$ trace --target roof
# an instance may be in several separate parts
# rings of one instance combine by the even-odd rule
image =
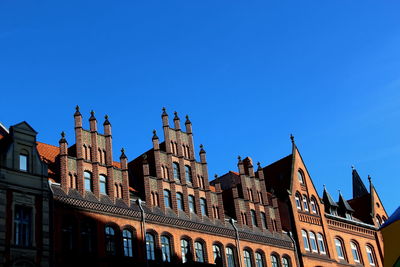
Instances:
[[[354,210],[349,204],[343,197],[341,193],[339,195],[339,204],[343,206],[343,208],[347,211],[354,212]]]
[[[120,168],[121,170],[121,163],[119,162],[113,161],[113,164],[112,165],[117,168]]]
[[[396,210],[388,219],[380,228],[380,229],[384,228],[397,221],[400,221],[400,205]]]
[[[41,158],[51,162],[54,163],[57,156],[59,155],[60,151],[59,147],[47,144],[41,142],[37,142],[37,148],[39,155],[40,153]]]
[[[335,202],[329,193],[326,189],[327,188],[324,188],[323,197],[324,202],[328,202],[324,204],[329,204],[331,206],[338,207],[337,203]]]
[[[215,186],[210,185],[209,187],[212,192],[216,192]]]

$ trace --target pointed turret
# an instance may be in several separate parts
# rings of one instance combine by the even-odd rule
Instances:
[[[97,130],[97,121],[94,115],[94,111],[92,109],[91,113],[91,117],[89,119],[90,127],[90,131],[92,132],[96,132]]]
[[[362,196],[368,194],[368,192],[364,184],[354,166],[352,166],[352,180],[353,194],[353,198],[357,198]]]
[[[155,128],[153,131],[153,135],[152,139],[153,145],[154,150],[159,150],[159,139],[157,135]]]
[[[340,215],[348,219],[352,219],[352,216],[354,212],[354,210],[344,198],[339,189],[339,199],[338,203],[339,211]]]
[[[80,108],[78,104],[76,107],[76,110],[74,114],[75,124],[75,128],[81,128],[82,126],[82,116],[80,112]]]
[[[186,119],[185,123],[186,131],[189,135],[190,134],[192,133],[192,124],[190,120],[189,121],[189,117],[190,116],[186,115]]]
[[[240,155],[238,157],[238,163],[237,163],[239,174],[244,175],[245,173],[244,169],[244,165]]]
[[[163,113],[162,111],[162,117],[161,115],[164,128],[166,126],[170,127],[169,126],[169,124],[168,115],[166,111],[166,109],[164,106],[162,109]]]
[[[201,143],[200,148],[200,153],[199,151],[200,159],[201,163],[206,163],[206,150],[205,152],[204,147]]]
[[[337,215],[337,211],[338,205],[333,199],[327,190],[325,184],[324,186],[323,199],[325,206],[325,211],[333,215]]]
[[[180,130],[180,117],[179,119],[178,114],[175,110],[174,115],[174,127],[176,130]]]

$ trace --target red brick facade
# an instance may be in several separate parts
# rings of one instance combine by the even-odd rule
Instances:
[[[192,124],[186,115],[185,132],[181,128],[180,118],[175,111],[172,128],[165,108],[161,116],[164,139],[161,143],[157,134],[153,132],[151,149],[129,162],[123,149],[118,163],[111,158],[113,153],[111,124],[106,115],[102,134],[98,131],[96,118],[93,111],[89,119],[89,130],[84,130],[81,113],[78,106],[74,115],[75,125],[75,144],[69,146],[63,133],[58,148],[53,148],[56,155],[53,159],[42,153],[49,166],[49,176],[53,198],[53,214],[54,266],[84,265],[88,266],[175,265],[185,262],[197,265],[215,264],[226,266],[382,266],[383,244],[378,229],[379,220],[385,220],[387,216],[371,181],[369,192],[353,171],[353,186],[358,186],[354,198],[347,202],[341,195],[338,202],[333,201],[326,189],[320,198],[293,139],[292,154],[264,168],[258,163],[255,171],[252,159],[248,157],[238,159],[238,172],[231,171],[209,182],[206,154],[204,147],[200,145],[199,160],[196,160]]]

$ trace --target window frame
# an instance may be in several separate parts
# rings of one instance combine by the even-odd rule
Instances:
[[[123,253],[124,257],[133,257],[133,232],[129,229],[125,228],[122,232],[123,249]],[[129,234],[126,234],[127,233]]]
[[[193,195],[189,195],[188,198],[188,202],[189,212],[196,213],[195,197]]]
[[[93,188],[92,181],[93,181],[92,174],[91,172],[85,170],[84,173],[84,190],[87,191],[93,192]],[[89,186],[89,190],[88,188]]]
[[[312,251],[311,250],[310,244],[309,241],[308,234],[306,230],[301,230],[303,242],[303,248],[308,252]]]
[[[100,174],[99,177],[99,193],[104,195],[108,195],[107,188],[108,190],[107,185],[107,178],[104,174]],[[104,192],[102,189],[103,185],[104,187]]]
[[[162,260],[164,262],[171,262],[172,251],[171,242],[171,237],[167,235],[163,234],[165,235],[161,235],[160,240],[161,244]],[[165,242],[166,241],[168,242]]]
[[[342,240],[338,238],[335,238],[334,241],[336,252],[337,256],[339,260],[343,260],[347,259],[345,257],[344,246]]]
[[[146,252],[146,259],[149,261],[154,261],[155,259],[155,255],[156,243],[155,236],[153,233],[147,232],[145,236]]]
[[[23,172],[29,172],[29,154],[25,152],[21,152],[19,155],[19,170]]]

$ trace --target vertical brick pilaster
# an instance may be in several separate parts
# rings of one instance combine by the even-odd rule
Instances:
[[[200,206],[200,201],[199,190],[194,190],[195,205],[196,213],[197,215],[202,216]]]
[[[121,153],[122,153],[120,157],[120,161],[122,172],[122,194],[124,202],[129,206],[130,206],[129,184],[128,169],[128,160],[124,152],[124,149],[121,149]]]
[[[157,190],[159,197],[159,205],[161,209],[165,212],[166,206],[165,207],[164,194],[163,182],[162,178],[157,178]],[[149,179],[153,179],[155,178],[151,178]]]
[[[99,189],[99,185],[98,156],[97,127],[97,123],[92,110],[92,115],[89,121],[90,123],[91,146],[91,151],[92,171],[92,186],[94,195],[98,198],[100,197]]]
[[[114,183],[114,177],[113,170],[114,170],[112,165],[113,163],[112,139],[111,130],[111,124],[107,123],[104,123],[104,131],[106,142],[105,146],[106,148],[106,160],[105,158],[107,169],[107,180],[108,178],[107,184],[108,194],[111,200],[113,201],[115,200]]]
[[[233,187],[235,188],[232,188],[233,201],[235,212],[235,216],[237,221],[237,225],[241,227],[243,226],[241,215],[241,211],[239,203],[239,196],[238,192],[237,187]]]
[[[151,197],[151,191],[149,178],[150,177],[146,176],[144,178],[144,197],[145,197],[144,201],[145,201],[147,205],[152,207],[153,205]]]
[[[277,232],[281,233],[282,231],[282,226],[280,217],[278,204],[278,200],[276,196],[273,196],[272,200],[273,208],[275,215],[276,227]]]
[[[79,107],[77,105],[76,111],[74,115],[75,127],[75,145],[76,149],[77,169],[77,186],[78,190],[82,196],[84,193],[84,187],[83,166],[83,154],[82,150],[83,140],[82,117],[79,111]]]
[[[171,198],[172,204],[172,208],[177,215],[178,213],[177,201],[176,194],[176,187],[175,182],[171,182],[170,184]]]
[[[256,218],[258,227],[261,229],[263,229],[262,224],[261,218],[260,205],[261,204],[257,203],[255,205]]]
[[[206,191],[206,196],[207,210],[208,216],[210,219],[214,219],[214,216],[212,208],[213,205],[211,199],[211,193],[208,189],[208,191]]]
[[[68,144],[64,137],[66,137],[65,136],[64,132],[61,133],[62,137],[59,142],[60,153],[59,157],[60,163],[60,173],[61,183],[61,187],[67,194],[69,189],[68,180]]]
[[[265,206],[265,210],[267,227],[269,231],[273,232],[273,227],[271,217],[271,210],[273,210],[273,209],[269,207],[271,206]]]
[[[218,198],[218,211],[220,220],[225,223],[225,217],[224,206],[222,193],[221,186],[218,182],[218,184],[215,184],[215,187]]]
[[[192,183],[193,189],[194,187],[197,191],[197,189],[200,186],[198,182],[198,175],[196,165],[196,163],[193,159],[190,163],[192,179],[193,182]]]
[[[188,186],[184,185],[182,187],[183,200],[184,208],[185,213],[189,216],[190,216],[190,213],[188,199],[188,194],[187,187]]]

